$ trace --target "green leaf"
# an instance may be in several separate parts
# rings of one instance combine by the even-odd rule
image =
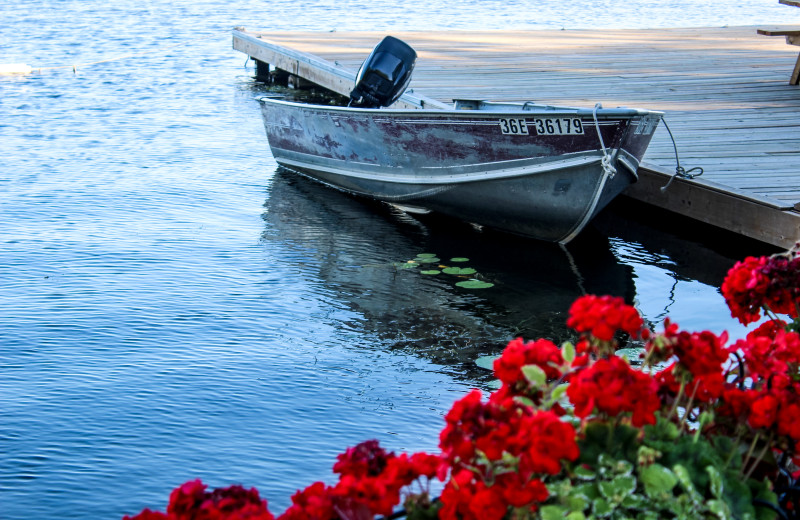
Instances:
[[[555,387],[551,392],[550,396],[543,404],[545,409],[549,409],[562,398],[570,384],[564,383]]]
[[[645,426],[646,439],[653,441],[670,441],[670,444],[680,436],[680,431],[676,424],[657,415],[657,423],[654,425],[649,425]]]
[[[436,254],[430,253],[421,253],[416,256],[419,258],[432,258],[436,257]]]
[[[461,263],[469,261],[469,259],[464,257],[455,257],[450,259],[450,262],[457,263]]]
[[[569,386],[569,383],[562,383],[555,387],[552,392],[552,399],[556,400],[560,399],[566,392]]]
[[[495,356],[482,356],[476,359],[475,362],[478,367],[494,371],[493,365],[495,360],[501,356],[493,355]]]
[[[598,421],[587,424],[584,430],[584,438],[578,441],[580,452],[580,462],[592,465],[602,457],[607,458],[612,462],[618,459],[636,460],[636,455],[638,443],[636,439],[640,432],[637,428],[623,424],[614,426]]]
[[[632,474],[634,469],[634,465],[630,462],[626,460],[620,460],[616,462],[616,463],[613,469],[616,474],[620,476],[627,476]]]
[[[610,516],[613,512],[613,508],[605,499],[599,498],[593,502],[593,514],[598,517],[606,517]]]
[[[576,356],[576,350],[574,345],[570,342],[565,342],[562,346],[562,356],[567,363],[572,363]]]
[[[577,478],[581,480],[592,480],[596,477],[596,473],[590,469],[584,466],[577,466],[574,471]]]
[[[706,503],[707,508],[715,515],[721,520],[729,520],[733,518],[731,514],[730,510],[723,500],[708,500]]]
[[[757,481],[751,478],[747,482],[743,482],[738,472],[733,472],[729,470],[727,474],[723,473],[724,489],[724,494],[723,499],[731,511],[732,516],[738,519],[753,518],[757,518],[760,516],[753,503],[753,497],[761,498],[760,489],[768,490],[769,495],[774,498],[766,501],[777,504],[777,497],[769,488],[769,484],[763,481]],[[775,520],[774,516],[767,516],[768,519]]]
[[[566,497],[566,501],[568,506],[570,510],[575,511],[583,511],[590,507],[591,501],[588,496],[583,493],[579,493],[573,489],[571,493]]]
[[[770,484],[762,480],[749,479],[751,495],[755,498],[771,504],[778,505],[778,498],[774,491],[770,488]],[[767,507],[760,505],[754,508],[755,516],[757,520],[775,520],[775,515],[773,510]],[[730,492],[730,488],[726,491]]]
[[[636,488],[636,479],[631,476],[621,476],[615,478],[611,481],[598,482],[598,486],[602,495],[612,504],[621,504],[625,497],[634,492]]]
[[[513,399],[524,406],[531,408],[536,408],[536,404],[534,401],[527,397],[523,396],[515,396]]]
[[[493,287],[495,285],[492,283],[485,282],[478,280],[473,279],[459,282],[454,285],[467,289],[480,289]]]
[[[697,505],[702,501],[702,497],[698,492],[694,483],[691,478],[689,470],[684,466],[680,464],[675,464],[672,469],[675,475],[686,493],[693,504]]]
[[[722,498],[724,489],[723,484],[723,480],[721,475],[718,469],[710,465],[706,467],[706,471],[709,476],[709,480],[710,490],[713,496],[718,499]]]
[[[420,265],[416,262],[412,261],[407,261],[409,262],[396,262],[392,264],[395,267],[401,269],[406,269],[415,268],[419,266]]]
[[[623,498],[631,494],[635,491],[637,483],[636,479],[632,476],[628,475],[622,475],[624,476],[619,476],[613,479],[612,484],[614,488],[614,494]]]
[[[522,372],[527,381],[535,387],[540,388],[544,386],[547,382],[547,378],[546,374],[542,368],[537,365],[526,365],[521,368]]]
[[[448,267],[443,269],[444,274],[457,275],[470,275],[476,273],[476,269],[465,267],[467,268],[453,267]]]
[[[422,264],[433,263],[437,263],[441,261],[439,258],[435,257],[419,257],[419,256],[413,260],[416,262]]]
[[[585,496],[590,501],[594,501],[600,497],[596,484],[592,483],[585,483],[576,485],[572,493],[578,496]]]
[[[581,512],[573,512],[568,514],[565,518],[565,520],[586,520],[586,516]]]
[[[671,493],[673,488],[677,485],[678,479],[674,473],[669,469],[659,464],[655,463],[643,468],[640,472],[640,478],[645,488],[646,494],[652,498],[656,498],[667,493]]]
[[[637,509],[643,506],[645,502],[645,498],[641,495],[637,494],[628,494],[622,501],[621,505],[626,508]]]
[[[559,505],[546,505],[541,507],[540,511],[542,520],[563,520],[565,513],[568,511],[567,508]]]
[[[437,275],[441,273],[441,271],[439,270],[423,270],[419,272],[424,275]]]
[[[612,483],[607,481],[598,482],[598,487],[603,497],[609,500],[609,502],[616,502],[615,497],[615,491],[614,487]]]

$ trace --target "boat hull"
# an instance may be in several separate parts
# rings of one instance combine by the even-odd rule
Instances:
[[[388,110],[330,107],[266,99],[262,101],[262,111],[269,145],[278,164],[348,192],[381,200],[435,211],[478,224],[547,241],[567,242],[579,233],[592,217],[636,179],[636,170],[658,121],[659,114],[631,109],[591,110],[570,109],[539,111],[512,105],[490,105],[488,110]]]

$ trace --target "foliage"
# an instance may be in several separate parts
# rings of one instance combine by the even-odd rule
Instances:
[[[340,454],[333,470],[340,477],[334,485],[316,482],[294,494],[291,505],[277,520],[370,520],[378,516],[449,520],[724,519],[755,520],[798,517],[797,475],[791,473],[800,457],[795,447],[800,439],[800,336],[797,332],[800,297],[800,256],[797,248],[778,256],[746,259],[732,267],[721,289],[734,317],[746,324],[756,322],[764,312],[767,319],[745,337],[729,346],[726,334],[684,331],[667,318],[658,332],[648,329],[637,311],[618,297],[586,295],[571,306],[567,325],[578,333],[578,342],[558,345],[548,340],[512,340],[492,365],[501,387],[487,396],[477,389],[455,402],[446,417],[439,441],[440,454],[395,454],[380,447],[377,441],[366,441]],[[166,514],[145,510],[129,520],[240,519],[273,519],[257,492],[236,486],[208,492],[198,480],[174,490]],[[634,368],[617,350],[624,335],[643,343],[641,364]],[[431,497],[431,481],[442,481],[440,497]],[[778,313],[788,316],[790,323],[777,319]]]

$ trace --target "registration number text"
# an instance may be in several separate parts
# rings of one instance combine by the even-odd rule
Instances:
[[[534,118],[533,125],[538,135],[581,135],[584,133],[583,124],[580,118]]]
[[[583,124],[580,118],[533,118],[531,121],[524,118],[500,118],[500,126],[502,134],[517,135],[529,135],[531,127],[537,135],[581,135],[584,133]]]
[[[527,125],[527,121],[523,118],[501,118],[500,121],[501,132],[504,134],[519,135],[528,135],[529,133]]]

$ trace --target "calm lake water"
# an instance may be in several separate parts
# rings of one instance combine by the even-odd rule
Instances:
[[[626,296],[653,323],[669,314],[685,328],[744,333],[729,315],[717,288],[729,266],[744,255],[764,252],[744,240],[708,245],[705,236],[677,238],[680,223],[660,218],[660,225],[638,223],[612,207],[569,248],[502,237],[443,220],[420,220],[357,200],[279,171],[269,153],[255,98],[262,92],[244,55],[230,49],[230,29],[238,24],[254,29],[368,30],[702,26],[800,22],[800,10],[761,0],[722,9],[718,1],[616,2],[479,2],[409,1],[334,2],[183,0],[0,1],[0,63],[23,63],[48,69],[26,76],[0,78],[0,520],[116,518],[148,507],[163,508],[171,488],[197,477],[216,487],[237,483],[258,487],[277,513],[286,508],[293,490],[329,476],[335,454],[362,440],[377,438],[391,450],[435,450],[444,411],[471,387],[487,387],[490,378],[472,362],[479,356],[498,353],[512,337],[566,339],[565,310],[583,291]],[[463,258],[496,286],[481,292],[460,289],[445,276],[429,277],[394,266],[421,253]]]

